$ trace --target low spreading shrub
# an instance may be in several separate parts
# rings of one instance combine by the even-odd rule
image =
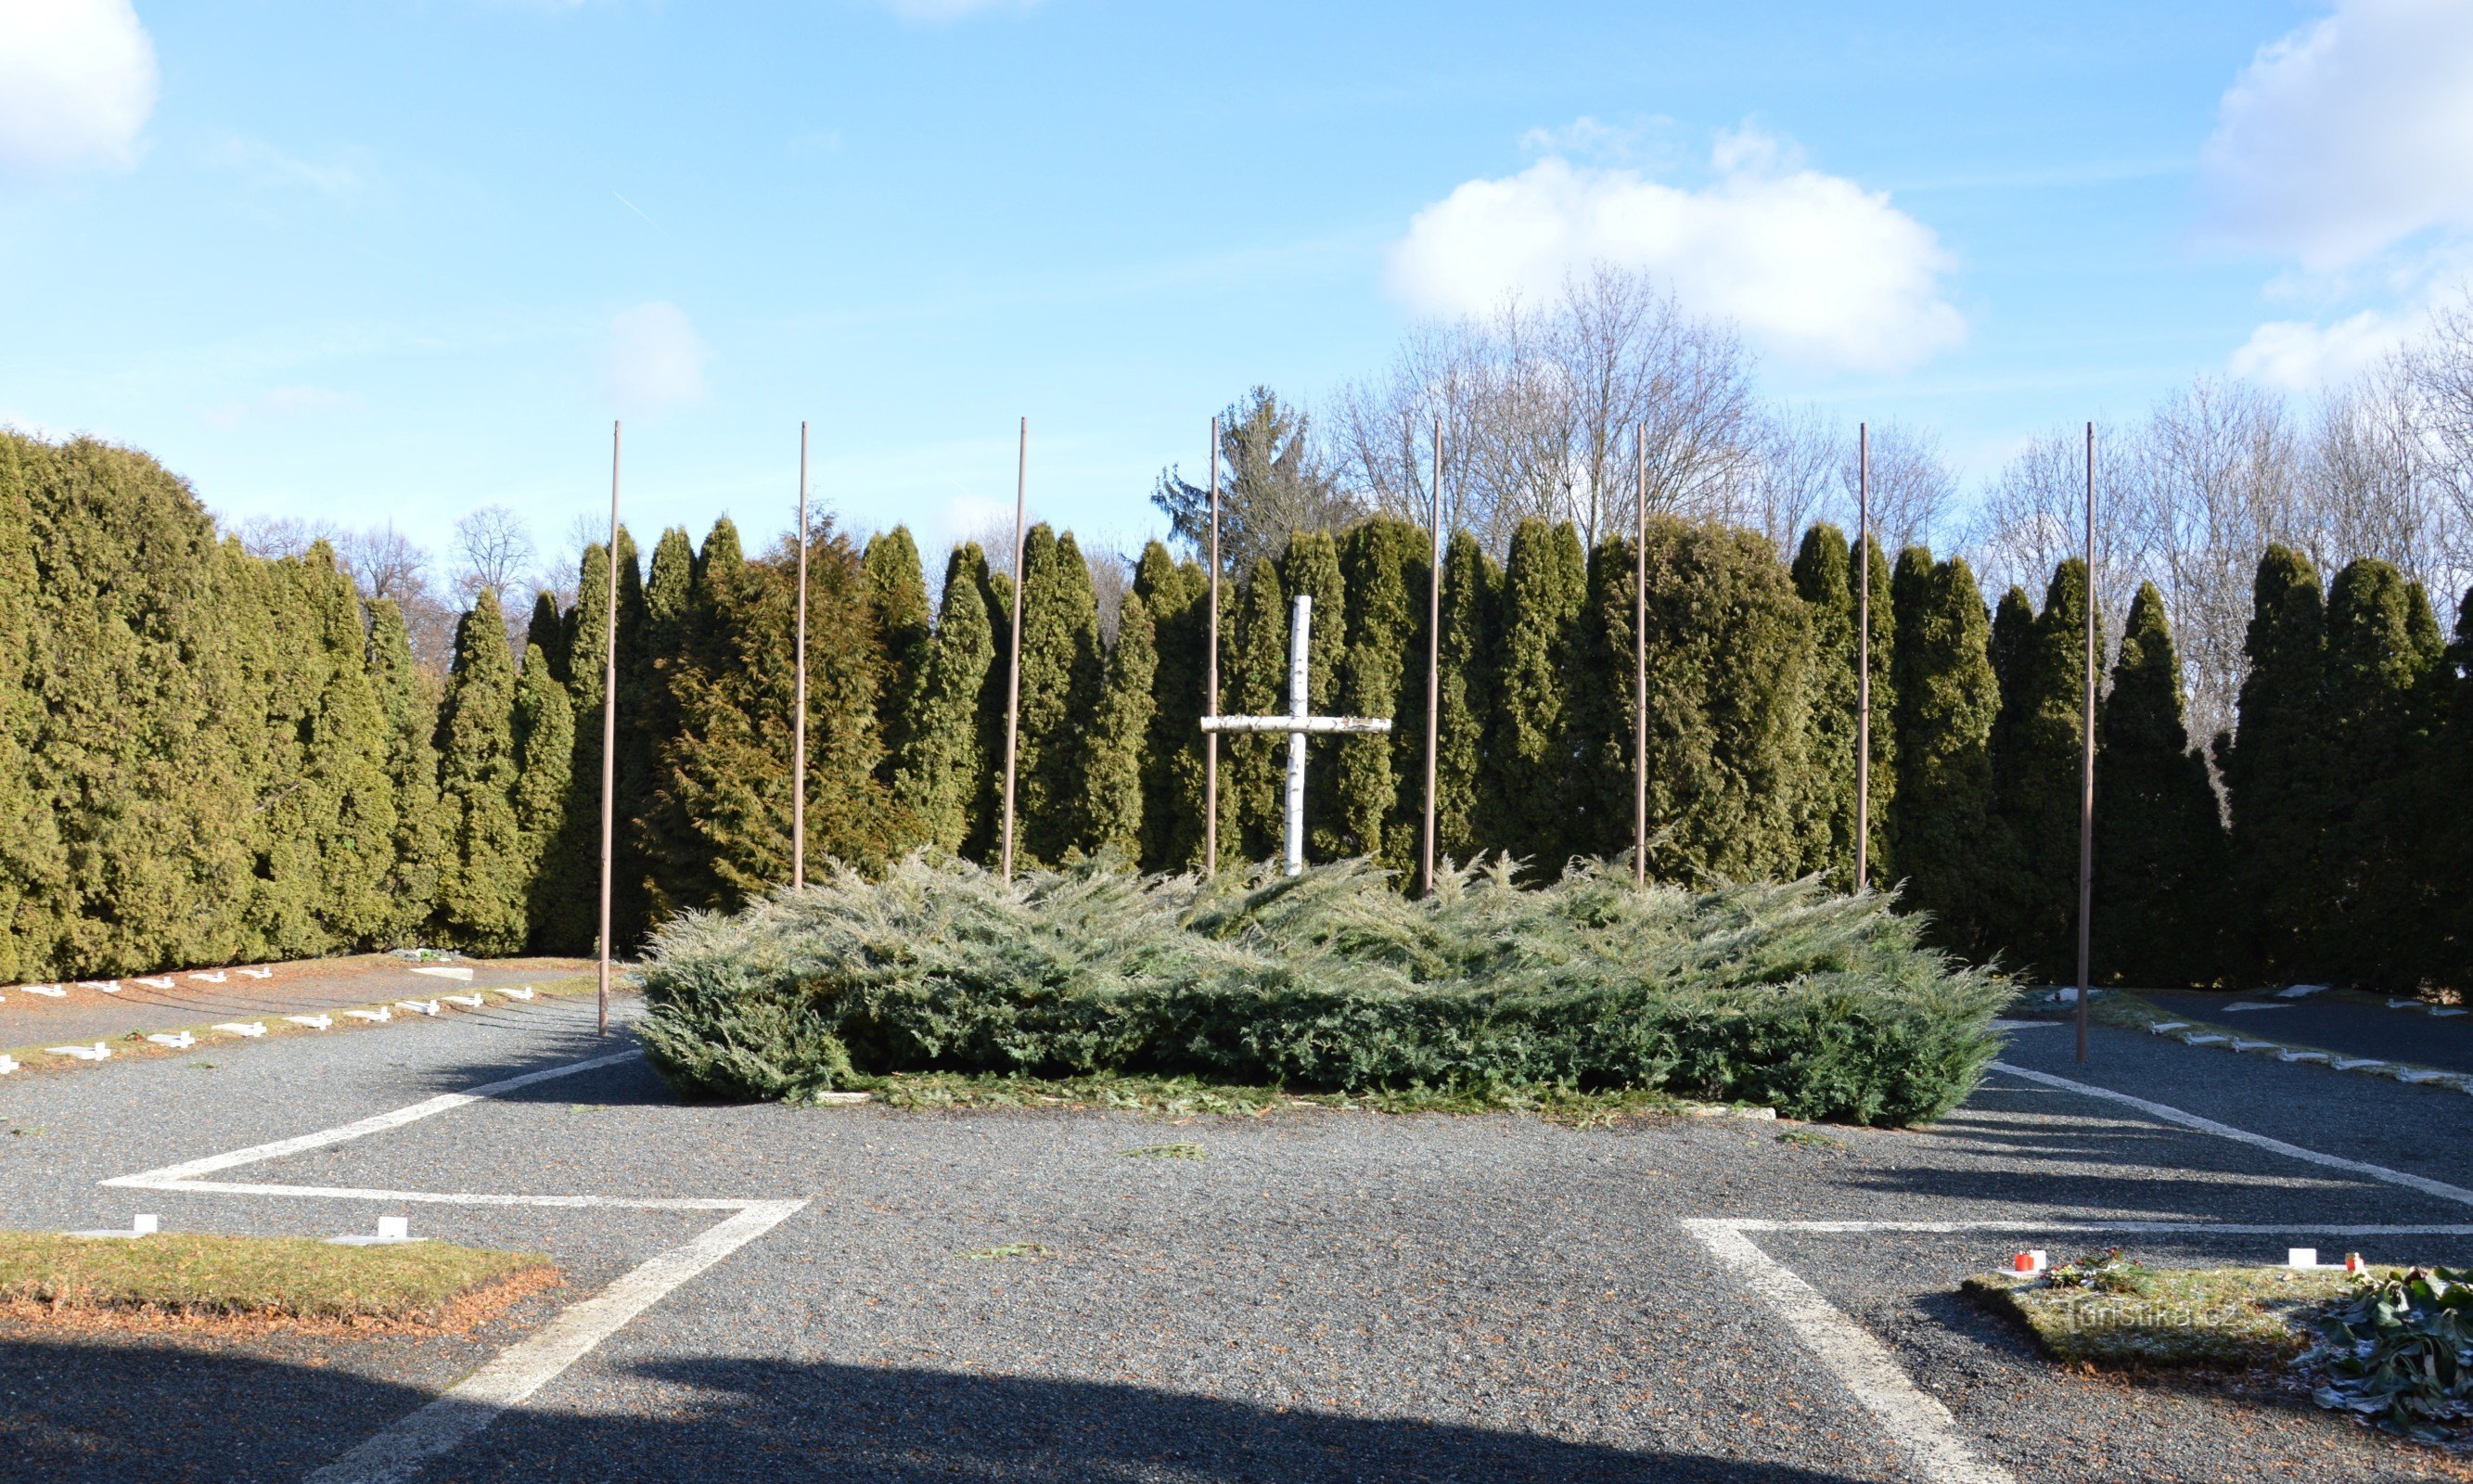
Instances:
[[[2365,1275],[2347,1301],[2317,1321],[2318,1343],[2297,1362],[2322,1378],[2315,1394],[2321,1406],[2348,1411],[2386,1430],[2431,1441],[2449,1442],[2473,1417],[2473,1272],[2442,1267],[2413,1268],[2404,1272]]]
[[[837,869],[801,894],[780,893],[732,916],[687,915],[660,931],[641,975],[649,1007],[640,1031],[650,1056],[676,1087],[704,1096],[799,1099],[844,1084],[857,1072],[945,1071],[1062,1077],[1138,1072],[1346,1091],[1405,1088],[1633,1088],[1773,1106],[1788,1116],[1897,1124],[1932,1120],[1969,1092],[1996,1046],[1988,1022],[2009,991],[1995,974],[1959,966],[1919,943],[1919,923],[1882,896],[1841,897],[1812,881],[1687,891],[1632,886],[1623,871],[1583,861],[1550,886],[1516,888],[1507,865],[1442,873],[1432,898],[1408,899],[1361,861],[1316,867],[1300,875],[1139,876],[1103,862],[1026,874],[1010,884],[954,858],[913,854],[876,880]]]

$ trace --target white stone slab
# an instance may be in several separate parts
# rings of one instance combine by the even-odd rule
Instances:
[[[98,1061],[109,1059],[111,1054],[108,1046],[101,1040],[89,1047],[82,1045],[50,1047],[46,1049],[52,1054],[86,1061]]]
[[[2191,1022],[2169,1020],[2150,1023],[2149,1027],[2150,1034],[2161,1035],[2189,1028]]]
[[[224,971],[194,971],[188,976],[192,979],[214,984],[222,984],[228,982],[228,974]]]
[[[241,968],[237,971],[243,975],[251,978],[262,980],[272,977],[274,971],[273,968]]]
[[[2230,1041],[2231,1038],[2225,1035],[2209,1033],[2184,1038],[2185,1043],[2191,1045],[2202,1045],[2224,1044]]]
[[[176,1035],[170,1034],[150,1034],[145,1038],[148,1041],[173,1049],[186,1049],[196,1044],[195,1039],[191,1032],[181,1031]]]
[[[73,1237],[94,1239],[134,1239],[156,1233],[159,1230],[159,1217],[154,1214],[138,1214],[133,1218],[132,1228],[127,1230],[110,1229],[71,1232],[63,1234]]]
[[[2308,1063],[2326,1064],[2332,1060],[2331,1054],[2323,1051],[2304,1051],[2289,1049],[2279,1053],[2278,1060],[2287,1063]]]
[[[122,985],[116,980],[94,980],[92,981],[78,981],[78,987],[89,988],[108,994],[119,994],[122,991]]]
[[[468,982],[473,977],[473,969],[461,967],[415,967],[410,970],[415,973]]]
[[[374,1010],[348,1010],[344,1013],[348,1016],[374,1023],[381,1023],[391,1020],[393,1017],[391,1010],[381,1008]]]
[[[514,999],[528,1001],[535,997],[535,990],[529,986],[514,988],[499,988],[496,993]]]
[[[2237,1013],[2280,1010],[2291,1008],[2289,1005],[2269,1003],[2261,1001],[2242,1000],[2221,1007],[2224,1013]]]
[[[252,1039],[265,1036],[267,1028],[263,1022],[218,1022],[211,1028]]]
[[[2331,987],[2323,984],[2296,984],[2276,992],[2277,997],[2288,999],[2297,999],[2327,992]]]
[[[170,976],[150,977],[146,976],[139,976],[134,978],[133,982],[159,990],[169,990],[175,987],[175,980]]]
[[[439,1002],[456,1004],[469,1008],[481,1008],[486,1002],[484,996],[476,993],[468,994],[446,994],[439,997]]]
[[[2284,1049],[2281,1043],[2266,1041],[2234,1039],[2232,1048],[2238,1052],[2247,1052],[2263,1050],[2280,1050]]]
[[[403,1000],[395,1001],[395,1008],[420,1014],[429,1017],[435,1017],[441,1013],[440,1003],[435,999],[426,1001]]]
[[[284,1017],[287,1021],[322,1031],[330,1028],[333,1022],[329,1017],[323,1015],[291,1015]]]
[[[65,997],[66,989],[59,985],[29,984],[20,987],[22,992],[47,997]]]
[[[19,1064],[12,1057],[5,1054],[0,1054],[0,1075],[10,1074],[19,1069]]]
[[[2337,1070],[2357,1070],[2366,1068],[2384,1066],[2389,1065],[2381,1059],[2366,1058],[2338,1060],[2332,1064]]]

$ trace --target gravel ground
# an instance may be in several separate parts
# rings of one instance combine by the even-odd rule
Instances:
[[[2237,1029],[2256,1036],[2354,1055],[2385,1058],[2443,1069],[2473,1073],[2473,1016],[2435,1017],[2419,1008],[2388,1008],[2383,997],[2322,994],[2290,1002],[2266,994],[2177,991],[2141,993],[2141,997],[2176,1016]],[[2233,1005],[2259,1005],[2272,1008],[2227,1011]]]
[[[1580,1132],[1513,1116],[1401,1118],[1320,1110],[1173,1124],[1116,1114],[676,1106],[640,1063],[548,1083],[370,1138],[252,1167],[246,1178],[295,1183],[635,1196],[810,1197],[808,1208],[666,1300],[423,1476],[435,1480],[775,1479],[1267,1480],[1892,1480],[1918,1477],[1832,1376],[1677,1226],[1683,1217],[2473,1223],[2463,1207],[2134,1117],[2125,1109],[2001,1076],[1933,1132],[1827,1130],[1836,1146],[1782,1144],[1776,1124],[1665,1119]],[[520,1068],[591,1054],[588,1006],[565,1005],[236,1049],[204,1072],[175,1060],[0,1088],[1,1128],[44,1130],[0,1140],[0,1190],[12,1227],[119,1223],[142,1208],[174,1227],[324,1233],[366,1224],[378,1209],[351,1203],[97,1190],[94,1180],[333,1124]],[[1951,1404],[1971,1448],[2025,1480],[2466,1477],[2447,1455],[2378,1440],[2280,1394],[2252,1399],[2062,1375],[1952,1290],[2029,1238],[1785,1234],[1759,1240],[1894,1349],[1923,1387]],[[540,1316],[532,1311],[473,1341],[375,1339],[194,1347],[145,1336],[96,1344],[20,1329],[0,1336],[0,1477],[287,1479],[380,1428]],[[2423,1089],[2219,1055],[2099,1027],[2092,1069],[2074,1068],[2064,1030],[2018,1032],[2011,1060],[2127,1090],[2296,1142],[2463,1183]],[[417,1232],[555,1253],[581,1292],[701,1229],[703,1215],[421,1208]],[[2182,1239],[2141,1252],[2271,1261],[2279,1236]],[[1206,1159],[1128,1158],[1126,1149],[1189,1139]],[[2473,1242],[2454,1240],[2372,1257],[2473,1257]],[[1005,1258],[963,1255],[1025,1243],[1044,1250]]]
[[[412,963],[387,955],[363,956],[276,964],[271,978],[259,981],[228,969],[222,985],[201,981],[188,971],[148,977],[174,979],[168,991],[121,978],[119,993],[109,993],[68,981],[57,986],[66,993],[58,998],[26,993],[21,987],[0,987],[0,1047],[29,1047],[204,1026],[219,1020],[240,1020],[391,1001],[591,972],[594,961],[574,959],[464,961],[439,966],[471,969],[468,982],[416,973]]]

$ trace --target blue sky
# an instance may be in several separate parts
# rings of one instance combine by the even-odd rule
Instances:
[[[513,505],[548,547],[607,500],[609,419],[627,417],[629,523],[787,525],[800,419],[814,422],[816,496],[856,526],[910,522],[932,541],[1010,505],[1015,418],[1030,417],[1033,509],[1107,539],[1155,530],[1145,492],[1164,463],[1197,463],[1209,414],[1258,381],[1309,401],[1380,368],[1418,315],[1480,302],[1576,253],[1633,254],[1747,326],[1768,392],[1856,417],[1930,424],[1969,476],[1987,474],[2026,437],[2090,417],[2129,414],[2196,373],[2243,370],[2303,392],[2390,342],[2456,273],[2473,176],[2473,32],[2437,0],[2310,5],[1140,5],[1122,0],[699,5],[496,0],[0,1],[0,420],[49,435],[84,430],[156,452],[220,512],[393,521],[431,546],[473,505]]]

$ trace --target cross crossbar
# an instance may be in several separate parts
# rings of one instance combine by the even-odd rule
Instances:
[[[1338,716],[1310,716],[1308,712],[1311,597],[1301,593],[1293,599],[1289,684],[1289,712],[1282,716],[1204,716],[1200,724],[1204,732],[1285,732],[1290,735],[1284,839],[1285,874],[1296,875],[1303,871],[1306,745],[1307,734],[1356,733],[1387,733],[1393,725],[1389,719]]]

